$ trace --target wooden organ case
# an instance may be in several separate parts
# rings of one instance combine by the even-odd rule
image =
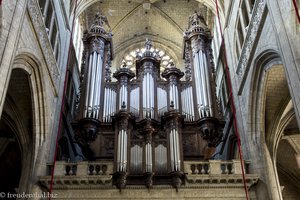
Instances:
[[[87,160],[114,160],[114,167],[113,182],[120,190],[129,185],[144,185],[149,188],[153,185],[172,184],[177,190],[184,182],[184,174],[183,163],[187,160],[201,160],[208,159],[216,146],[221,142],[223,125],[221,121],[215,94],[214,74],[212,56],[210,45],[211,39],[210,32],[205,23],[204,19],[198,12],[190,16],[188,28],[184,36],[184,48],[185,74],[172,63],[162,73],[160,69],[161,57],[152,50],[152,42],[146,38],[144,53],[136,57],[136,68],[135,72],[129,69],[125,64],[112,75],[117,81],[113,82],[111,78],[112,42],[112,34],[104,28],[106,22],[108,26],[107,18],[98,12],[94,23],[84,36],[84,48],[81,79],[80,102],[78,108],[78,117],[73,126],[75,134],[75,140],[80,146],[84,155]],[[185,80],[180,80],[185,76]]]

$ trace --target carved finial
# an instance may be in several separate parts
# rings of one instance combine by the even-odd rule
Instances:
[[[170,104],[170,108],[173,109],[174,109],[174,101],[171,101]]]

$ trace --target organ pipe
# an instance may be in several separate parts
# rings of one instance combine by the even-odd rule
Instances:
[[[180,152],[178,132],[176,129],[171,129],[169,139],[170,137],[170,146],[171,164],[171,170],[174,171],[179,171],[180,169],[180,162],[181,164],[180,156]]]
[[[127,131],[122,129],[118,132],[118,138],[117,155],[117,171],[120,172],[126,172],[127,168],[127,135]]]
[[[152,172],[152,156],[151,145],[152,144],[148,143],[146,145],[146,170],[144,171],[148,172]]]
[[[146,72],[142,79],[143,97],[143,117],[146,118],[153,118],[154,116],[154,100],[155,94],[154,89],[155,91],[154,84],[154,79],[151,73]]]

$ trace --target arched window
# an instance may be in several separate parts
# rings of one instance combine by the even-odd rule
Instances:
[[[244,41],[246,37],[248,30],[249,25],[251,20],[252,14],[253,9],[255,4],[255,0],[243,0],[242,2],[241,0],[240,6],[237,17],[237,22],[235,34],[236,36],[235,44],[236,42],[235,49],[236,55],[238,60],[240,56],[240,52],[241,52],[243,47]]]
[[[59,38],[59,31],[56,17],[52,0],[39,0],[39,4],[41,12],[44,22],[47,34],[48,34],[49,40],[50,43],[53,51],[53,54],[56,59],[57,63],[59,62],[59,50],[60,45]]]
[[[124,55],[122,62],[122,65],[125,64],[130,68],[133,70],[135,67],[135,61],[137,56],[142,56],[146,49],[144,47],[142,48],[137,48],[128,53]],[[172,63],[175,61],[173,59],[166,51],[159,48],[158,48],[153,47],[149,50],[154,53],[161,58],[161,72],[166,68]]]

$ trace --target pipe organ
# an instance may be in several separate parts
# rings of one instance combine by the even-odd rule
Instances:
[[[87,160],[114,160],[115,164],[113,177],[114,183],[119,189],[123,189],[127,184],[144,184],[149,188],[154,184],[171,184],[177,189],[185,182],[183,168],[184,160],[199,160],[211,157],[205,152],[211,152],[211,148],[215,148],[219,143],[222,136],[222,123],[220,119],[215,93],[214,75],[210,44],[211,40],[210,32],[206,25],[203,17],[196,12],[189,19],[188,29],[184,36],[184,46],[185,74],[172,63],[161,72],[161,56],[153,50],[153,46],[150,40],[146,39],[144,52],[137,55],[135,63],[135,71],[130,70],[124,63],[112,76],[118,81],[111,81],[110,65],[112,58],[112,33],[104,28],[105,24],[109,27],[106,17],[98,13],[94,23],[84,36],[85,54],[82,71],[80,103],[77,121],[73,125],[76,142],[81,146],[83,153]]]

